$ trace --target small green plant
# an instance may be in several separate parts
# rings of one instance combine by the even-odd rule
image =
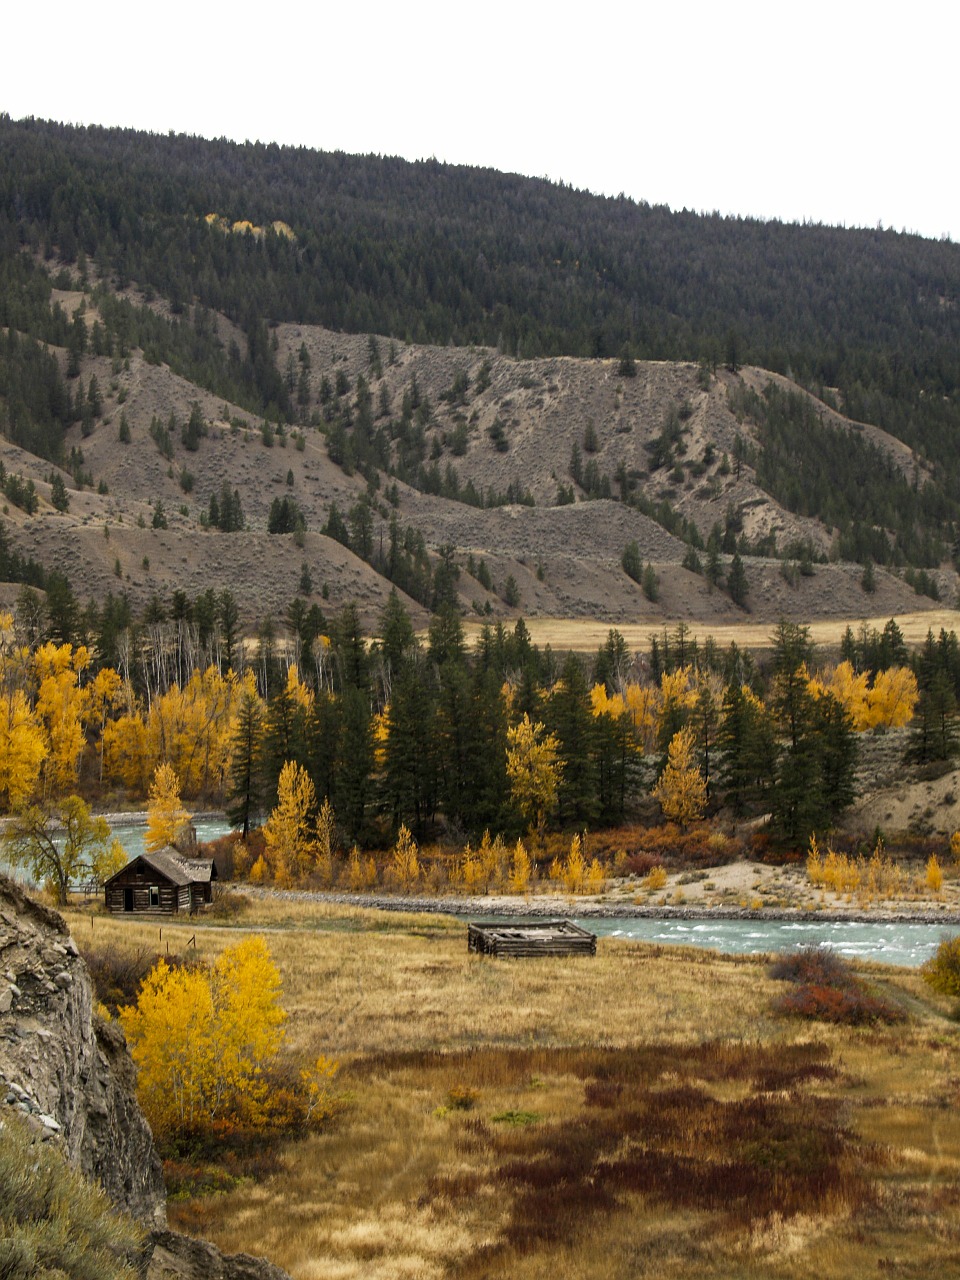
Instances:
[[[538,1113],[530,1111],[511,1109],[494,1114],[491,1118],[491,1122],[507,1125],[513,1127],[521,1127],[539,1123],[543,1117]]]

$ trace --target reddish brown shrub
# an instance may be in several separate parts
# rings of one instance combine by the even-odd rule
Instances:
[[[795,983],[793,989],[777,999],[774,1007],[776,1012],[803,1018],[847,1025],[859,1025],[881,1023],[891,1024],[904,1021],[906,1016],[902,1008],[879,995],[872,993],[841,958],[824,947],[807,947],[780,957],[771,968],[771,977]]]

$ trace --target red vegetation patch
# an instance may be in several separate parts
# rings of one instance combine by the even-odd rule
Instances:
[[[779,997],[775,1004],[775,1011],[788,1015],[846,1025],[891,1024],[904,1021],[906,1016],[901,1008],[884,997],[874,993],[854,974],[840,957],[823,947],[807,947],[781,957],[771,968],[771,977],[794,983],[794,989]]]
[[[715,1230],[752,1222],[772,1214],[851,1212],[872,1201],[872,1187],[862,1171],[864,1151],[841,1122],[840,1101],[809,1088],[836,1075],[824,1044],[763,1047],[712,1043],[687,1047],[654,1045],[623,1049],[514,1049],[479,1053],[376,1055],[356,1065],[360,1073],[414,1075],[421,1089],[435,1076],[441,1095],[451,1075],[479,1095],[473,1116],[460,1120],[456,1146],[462,1166],[456,1174],[432,1178],[420,1203],[439,1201],[466,1206],[485,1190],[503,1190],[508,1214],[497,1240],[473,1257],[459,1275],[510,1274],[510,1258],[536,1251],[545,1243],[568,1244],[590,1229],[591,1219],[623,1209],[637,1193],[654,1204],[715,1214]],[[479,1113],[493,1089],[514,1089],[530,1081],[573,1076],[583,1082],[582,1104],[573,1116],[508,1128]]]

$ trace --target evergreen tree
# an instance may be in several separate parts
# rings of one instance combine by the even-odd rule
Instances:
[[[61,512],[66,512],[69,508],[69,498],[62,475],[58,472],[54,472],[51,479],[51,502],[55,509]]]
[[[594,728],[586,682],[582,667],[576,655],[570,653],[563,666],[560,678],[552,691],[544,709],[546,728],[557,737],[559,744],[558,758],[562,769],[557,796],[561,823],[582,825],[593,822],[597,809],[597,774],[594,756]]]
[[[718,748],[720,753],[719,778],[727,799],[738,816],[770,786],[775,775],[776,750],[770,723],[764,706],[737,679],[728,684],[724,695],[718,737]]]
[[[738,552],[733,557],[727,577],[727,589],[731,599],[738,607],[745,608],[749,589],[743,563]]]
[[[305,767],[308,760],[307,744],[308,740],[307,714],[286,683],[269,701],[262,733],[261,762],[263,785],[262,796],[264,804],[272,808],[276,800],[278,782],[283,766],[290,761]]]
[[[227,815],[233,827],[240,830],[245,840],[251,827],[262,811],[262,796],[260,766],[261,735],[263,721],[259,698],[251,690],[245,690],[240,699],[237,723],[231,746],[231,759],[226,798]]]

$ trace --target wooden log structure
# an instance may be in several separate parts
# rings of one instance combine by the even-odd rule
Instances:
[[[500,921],[469,922],[468,929],[468,951],[495,956],[539,956],[596,955],[596,935],[568,920]]]

